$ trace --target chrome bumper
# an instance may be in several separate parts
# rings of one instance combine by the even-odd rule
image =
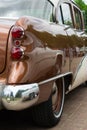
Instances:
[[[29,107],[33,105],[38,101],[39,95],[39,88],[38,84],[34,83],[36,84],[19,85],[13,85],[15,86],[11,85],[7,85],[5,86],[4,84],[3,88],[1,85],[0,98],[1,103],[6,109],[13,110],[21,110]]]

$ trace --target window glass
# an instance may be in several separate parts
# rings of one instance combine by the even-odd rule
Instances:
[[[62,19],[61,6],[58,8],[58,23],[61,24],[63,23]]]
[[[81,31],[82,28],[82,24],[81,15],[80,11],[76,8],[74,8],[75,15],[76,25],[76,29],[80,29]]]
[[[71,13],[70,5],[66,3],[63,3],[61,6],[63,18],[63,23],[67,25],[73,26],[73,24],[72,20]]]
[[[58,9],[58,21],[61,25],[61,22],[63,24],[70,25],[72,28],[73,25],[71,13],[71,9],[69,4],[65,3],[63,3],[63,5],[62,3]]]
[[[47,0],[0,0],[0,16],[3,17],[18,17],[26,15],[28,16],[32,16],[48,20],[49,22],[52,18],[52,13],[53,5]]]

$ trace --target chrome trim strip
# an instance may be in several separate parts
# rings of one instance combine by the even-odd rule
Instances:
[[[58,75],[54,77],[43,81],[38,83],[38,85],[42,85],[52,81],[56,81],[55,80],[63,77],[70,74],[74,74],[72,72],[68,72],[68,73]]]
[[[11,110],[21,110],[27,108],[31,106],[37,102],[39,97],[39,88],[38,84],[34,83],[35,84],[20,85],[14,85],[16,86],[10,85],[6,86],[2,92],[2,103],[5,108]]]

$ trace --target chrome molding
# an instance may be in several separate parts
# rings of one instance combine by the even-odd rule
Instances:
[[[72,72],[67,72],[69,73],[62,74],[55,76],[54,77],[43,81],[38,83],[38,85],[42,85],[52,81],[54,81],[60,78],[62,78],[68,75],[72,74]]]

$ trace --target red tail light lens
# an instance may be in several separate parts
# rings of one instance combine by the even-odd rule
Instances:
[[[12,39],[13,45],[12,43],[13,46],[11,50],[11,58],[15,60],[19,60],[19,59],[23,58],[24,54],[24,51],[21,47],[22,39],[24,36],[24,29],[20,26],[13,26],[12,30],[11,31]]]
[[[19,47],[21,45],[21,41],[20,40],[16,40],[13,42],[16,47]]]
[[[12,38],[14,39],[18,39],[23,38],[24,34],[24,31],[22,27],[18,26],[14,26],[12,29],[11,34],[12,32]]]
[[[17,60],[21,59],[23,57],[24,53],[23,49],[18,47],[14,47],[13,49],[12,47],[11,54],[12,59]]]

